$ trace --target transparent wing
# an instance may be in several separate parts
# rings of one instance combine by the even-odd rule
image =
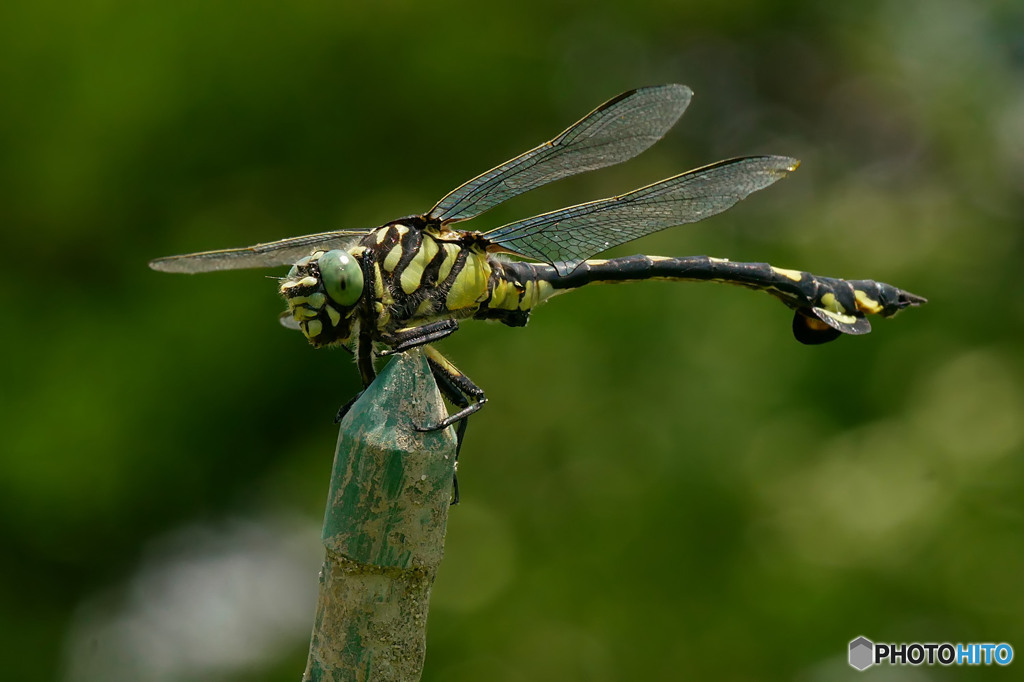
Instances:
[[[795,159],[778,156],[761,156],[726,160],[678,175],[623,195],[569,207],[505,225],[484,234],[491,243],[522,256],[551,263],[561,275],[568,274],[581,262],[607,249],[672,226],[695,222],[724,211],[753,192],[765,188],[794,170],[800,163]]]
[[[287,310],[279,314],[279,322],[284,328],[301,331],[300,327],[290,311]]]
[[[602,105],[555,138],[482,174],[449,193],[435,205],[426,217],[444,222],[452,222],[470,219],[515,196],[556,180],[623,162],[634,157],[654,144],[675,124],[690,102],[693,93],[687,86],[671,84],[641,88],[624,93]]]
[[[195,273],[248,268],[270,267],[291,264],[310,253],[315,246],[328,250],[348,247],[370,231],[361,231],[334,231],[292,238],[245,247],[173,256],[155,259],[148,264],[151,268],[158,271],[176,273]]]

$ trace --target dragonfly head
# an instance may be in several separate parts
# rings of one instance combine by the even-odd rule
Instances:
[[[299,328],[313,346],[317,347],[347,342],[352,333],[352,321],[363,292],[363,276],[361,263],[345,250],[317,251],[295,263],[280,285],[280,293],[285,298],[290,314]]]

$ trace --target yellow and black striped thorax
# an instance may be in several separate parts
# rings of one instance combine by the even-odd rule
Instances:
[[[510,274],[508,266],[486,251],[487,243],[474,233],[443,231],[421,218],[415,217],[398,221],[380,228],[363,240],[356,255],[362,260],[374,287],[371,295],[375,327],[381,334],[439,319],[485,318],[502,319],[510,312],[526,313],[550,292],[550,286]]]
[[[374,328],[380,332],[388,332],[419,321],[453,316],[457,311],[475,304],[489,273],[486,257],[481,249],[470,244],[466,234],[453,232],[444,234],[435,226],[416,216],[394,222],[377,229],[367,236],[355,250],[364,263],[368,278],[366,289],[372,304],[367,310]]]

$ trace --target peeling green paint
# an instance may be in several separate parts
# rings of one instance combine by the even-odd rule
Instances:
[[[425,635],[430,589],[441,560],[454,471],[455,437],[452,428],[434,432],[416,432],[414,425],[437,422],[444,417],[444,407],[425,358],[417,351],[394,358],[348,412],[340,427],[322,536],[327,551],[320,577],[320,593],[307,666],[303,680],[419,680],[425,656]]]

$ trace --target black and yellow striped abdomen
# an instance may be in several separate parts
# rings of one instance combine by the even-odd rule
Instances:
[[[637,255],[618,259],[585,261],[570,275],[559,277],[550,266],[533,266],[537,276],[550,282],[554,289],[568,289],[595,283],[612,283],[652,279],[670,281],[708,281],[726,283],[764,291],[789,304],[800,305],[818,305],[838,313],[858,310],[867,314],[891,315],[913,302],[921,302],[920,298],[889,285],[871,280],[847,280],[817,276],[806,272],[779,268],[766,263],[746,263],[705,256],[675,258]],[[904,296],[910,296],[913,301],[903,301]]]
[[[793,328],[797,338],[804,343],[820,343],[837,337],[840,333],[861,334],[871,331],[867,315],[891,316],[907,307],[924,303],[925,299],[885,283],[868,280],[848,280],[816,276],[806,272],[779,268],[766,263],[743,263],[705,256],[675,258],[638,255],[607,260],[587,260],[567,275],[560,276],[555,267],[546,264],[506,263],[506,277],[536,282],[536,290],[545,292],[538,301],[567,290],[591,284],[654,280],[677,281],[707,281],[731,284],[766,292],[798,312]]]

